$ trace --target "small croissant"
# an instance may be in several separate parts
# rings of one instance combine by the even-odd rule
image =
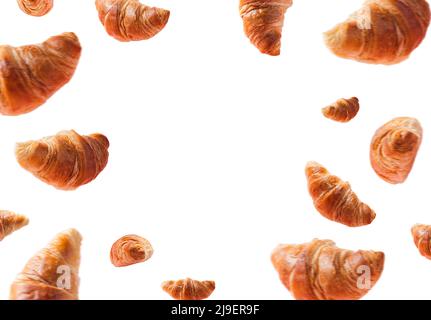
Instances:
[[[37,16],[37,17],[45,15],[52,9],[53,5],[53,0],[17,0],[17,2],[21,10],[27,14],[33,16]]]
[[[17,277],[11,286],[10,295],[10,300],[77,300],[78,298],[80,254],[81,236],[77,230],[70,229],[59,234],[43,249],[30,259],[22,271]]]
[[[418,120],[414,118],[400,117],[392,120],[385,124],[377,130],[372,139],[370,147],[370,159],[372,167],[378,176],[388,183],[394,184],[403,183],[407,178],[414,164],[417,153],[421,144],[423,132],[422,128]]]
[[[13,212],[2,210],[0,210],[0,241],[4,239],[7,236],[27,225],[29,222],[28,218],[22,215]]]
[[[315,239],[309,243],[299,244],[289,244],[279,245],[273,252],[271,258],[273,265],[278,273],[281,281],[297,300],[357,300],[364,296],[375,284],[382,274],[384,265],[384,253],[364,250],[354,251],[338,248],[333,241]]]
[[[414,242],[420,253],[420,254],[428,259],[431,259],[431,225],[417,224],[416,225],[412,227],[411,231],[414,241]]]
[[[244,31],[247,37],[249,38],[253,45],[259,49],[261,53],[267,54],[273,56],[278,56],[280,53],[282,31],[285,13],[292,4],[292,0],[240,0],[240,15],[243,20]]]
[[[343,98],[338,100],[333,104],[322,109],[322,112],[324,116],[332,120],[339,122],[348,122],[356,116],[359,111],[360,107],[358,98],[354,97],[348,99]]]
[[[149,39],[156,35],[166,26],[170,16],[170,11],[164,9],[148,6],[140,3],[139,0],[96,0],[96,6],[100,20],[109,35],[122,42],[144,40]]]
[[[430,9],[426,0],[367,0],[361,9],[353,14],[344,22],[338,25],[331,30],[325,33],[325,40],[326,44],[333,53],[339,57],[356,60],[362,62],[376,64],[395,64],[407,59],[414,49],[416,49],[425,37],[430,21]]]
[[[325,217],[333,221],[341,223],[350,227],[356,227],[370,224],[376,216],[374,211],[367,205],[359,200],[357,196],[352,190],[349,183],[343,181],[336,176],[330,174],[326,168],[316,162],[308,162],[305,170],[308,183],[308,189],[314,203],[315,208]]]
[[[174,281],[166,281],[162,283],[162,289],[166,292],[173,298],[177,300],[202,300],[208,298],[212,293],[215,289],[215,281],[199,281],[186,278],[186,279]]]
[[[74,130],[60,132],[54,136],[46,137],[39,140],[18,143],[16,147],[16,157],[20,166],[32,173],[35,176],[46,183],[63,190],[72,190],[77,188],[94,180],[105,167],[107,163],[109,154],[108,152],[109,142],[103,134],[79,135]]]
[[[153,254],[153,249],[149,241],[139,236],[135,235],[126,235],[117,240],[112,246],[110,254],[110,258],[113,265],[117,267],[122,267],[127,266],[138,263],[147,261]]]

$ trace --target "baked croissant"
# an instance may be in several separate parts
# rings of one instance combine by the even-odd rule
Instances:
[[[416,225],[412,227],[411,232],[413,236],[415,245],[418,248],[421,255],[429,259],[431,259],[431,225],[417,224]]]
[[[353,300],[360,299],[373,287],[380,277],[384,266],[384,253],[372,251],[354,251],[338,248],[333,241],[313,239],[310,243],[289,245],[290,244],[279,245],[273,252],[271,258],[273,265],[278,273],[281,281],[297,300]]]
[[[372,167],[379,177],[389,183],[396,184],[404,182],[407,178],[412,168],[419,148],[421,144],[423,132],[420,124],[417,119],[405,117],[400,117],[390,121],[378,129],[372,139],[370,147],[370,159]]]
[[[46,14],[52,9],[53,5],[53,0],[17,0],[19,6],[22,11],[29,15],[36,16],[42,16]]]
[[[29,222],[28,218],[22,215],[17,214],[13,212],[8,211],[0,210],[0,241],[4,239],[5,237],[27,225]]]
[[[74,130],[60,132],[54,136],[46,137],[40,140],[18,143],[16,147],[16,157],[19,164],[25,169],[41,180],[59,189],[67,190],[71,190],[88,183],[96,178],[105,167],[108,160],[108,153],[109,141],[104,135],[96,133],[88,136],[79,135]]]
[[[361,62],[377,64],[395,64],[407,59],[414,49],[417,48],[424,38],[426,34],[430,21],[430,9],[426,0],[367,0],[361,9],[353,14],[349,19],[325,33],[325,41],[330,50],[336,55],[343,58],[353,59]]]
[[[308,189],[314,203],[315,208],[325,217],[329,219],[346,225],[350,227],[356,227],[370,224],[376,216],[374,211],[367,205],[359,200],[357,196],[352,190],[349,183],[343,181],[336,176],[332,175],[321,165],[316,162],[308,162],[305,170],[308,183]]]
[[[11,286],[10,295],[11,300],[78,300],[80,252],[81,240],[81,236],[77,230],[70,229],[59,234],[43,249],[30,259],[22,271],[17,277]]]
[[[358,98],[353,97],[349,99],[340,99],[331,105],[326,107],[321,110],[324,116],[335,121],[342,122],[347,122],[351,120],[356,116],[359,111],[360,106]]]
[[[240,0],[240,4],[239,8],[241,18],[243,19],[244,31],[247,36],[255,47],[257,47],[262,53],[274,56],[280,55],[281,39],[285,13],[292,4],[292,0]]]
[[[52,37],[40,44],[15,47],[4,45],[0,46],[0,113],[7,115],[18,115],[30,112],[41,105],[72,78],[78,63],[81,52],[81,47],[77,36],[73,33],[64,33],[60,35]]]
[[[110,253],[110,258],[113,265],[117,267],[122,267],[146,261],[152,257],[153,253],[153,249],[149,241],[139,236],[135,235],[126,235],[117,240],[112,246]]]
[[[108,34],[118,40],[123,42],[145,40],[151,38],[160,32],[166,25],[169,19],[170,11],[163,9],[144,5],[137,0],[96,0],[96,7],[98,11],[99,17]]]
[[[215,281],[199,281],[186,278],[186,279],[174,281],[166,281],[162,283],[162,289],[166,292],[172,297],[177,300],[202,300],[208,298],[212,293],[215,289]]]

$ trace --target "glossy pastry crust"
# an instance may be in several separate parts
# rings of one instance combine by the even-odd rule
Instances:
[[[0,210],[0,241],[4,239],[7,236],[27,225],[29,222],[28,218],[24,216],[10,211]]]
[[[117,240],[111,247],[110,258],[113,265],[117,267],[122,267],[127,266],[138,263],[147,261],[153,254],[153,249],[149,241],[142,237],[135,235],[126,235]]]
[[[208,298],[212,293],[215,289],[215,281],[198,281],[187,278],[182,280],[172,281],[165,281],[162,285],[162,289],[166,292],[173,298],[177,300],[202,300]]]
[[[417,224],[416,225],[412,227],[411,231],[414,241],[415,244],[419,251],[421,255],[431,260],[431,225]]]
[[[37,17],[45,15],[53,8],[53,0],[17,0],[17,2],[21,10],[27,14],[33,16],[37,16]]]
[[[375,284],[382,274],[384,265],[384,254],[380,252],[359,250],[355,251],[337,248],[333,241],[315,239],[308,243],[279,245],[273,252],[271,257],[273,265],[278,273],[281,281],[297,300],[356,300],[364,296]]]
[[[324,116],[332,120],[339,122],[348,122],[356,116],[359,111],[360,107],[358,98],[354,97],[348,99],[340,98],[334,103],[322,109],[322,112]]]

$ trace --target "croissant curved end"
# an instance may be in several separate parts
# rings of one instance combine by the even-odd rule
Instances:
[[[28,142],[24,142],[16,144],[15,152],[17,160],[20,166],[27,170],[34,172],[38,172],[42,168],[46,162],[47,157],[48,153],[48,147],[46,143],[35,141],[30,141]]]
[[[28,225],[29,221],[29,220],[26,216],[9,211],[4,210],[0,210],[0,241],[4,239],[5,237],[22,228],[27,225]]]
[[[419,251],[420,254],[424,257],[431,260],[431,225],[417,224],[411,228],[411,233],[413,237],[414,242]]]
[[[21,10],[27,14],[32,16],[39,17],[43,16],[50,12],[53,7],[53,0],[17,0],[17,2]]]

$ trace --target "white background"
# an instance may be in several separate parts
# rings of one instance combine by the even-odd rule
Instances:
[[[382,250],[386,255],[385,269],[380,280],[364,299],[431,299],[431,262],[420,255],[413,243],[409,228],[417,222],[431,224],[430,186],[431,140],[428,135],[431,124],[430,70],[431,38],[427,38],[407,61],[391,67],[363,64],[334,57],[324,45],[321,35],[361,6],[363,0],[297,0],[286,14],[281,56],[273,57],[260,54],[243,33],[237,1],[167,0],[145,2],[171,10],[171,17],[165,29],[151,40],[131,43],[121,43],[108,36],[98,19],[93,0],[56,0],[54,9],[45,17],[35,18],[22,13],[14,0],[3,1],[0,13],[0,43],[14,45],[37,43],[62,32],[73,31],[79,36],[84,50],[74,78],[44,105],[29,114],[16,117],[0,116],[0,207],[27,215],[31,224],[0,242],[0,298],[7,299],[10,285],[27,260],[58,232],[71,227],[76,228],[83,234],[80,299],[171,299],[160,287],[162,281],[186,277],[215,280],[217,287],[211,299],[291,299],[290,293],[284,288],[270,262],[271,251],[278,243],[306,243],[315,237],[333,239],[341,248]],[[96,180],[72,192],[61,191],[43,183],[18,166],[14,156],[15,143],[54,134],[65,129],[74,129],[83,134],[98,132],[106,134],[111,142],[109,164]],[[379,179],[371,168],[368,157],[370,140],[377,128],[397,116],[418,117],[424,129],[424,139],[411,175],[403,185],[392,186]],[[333,173],[350,182],[359,197],[376,211],[377,217],[370,226],[352,229],[325,219],[314,208],[307,191],[304,167],[308,160],[319,161]],[[131,233],[139,234],[150,240],[155,250],[153,257],[147,262],[124,268],[114,268],[109,261],[110,245],[121,236]],[[357,96],[361,103],[360,114],[348,124],[335,123],[323,117],[319,109],[339,98]]]

